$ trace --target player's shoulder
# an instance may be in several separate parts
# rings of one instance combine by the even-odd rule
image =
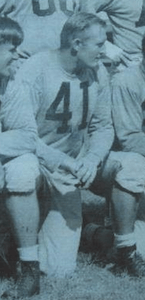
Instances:
[[[112,87],[118,86],[134,88],[139,84],[141,83],[142,79],[143,79],[142,74],[140,67],[140,65],[136,65],[138,66],[133,66],[129,67],[124,70],[120,72],[115,74],[112,79]]]
[[[53,51],[42,51],[44,52],[37,53],[33,55],[24,62],[18,71],[15,77],[15,80],[19,80],[20,79],[24,81],[26,81],[33,82],[38,76],[43,75],[44,69],[49,68],[50,64],[51,63],[52,63],[54,55]]]

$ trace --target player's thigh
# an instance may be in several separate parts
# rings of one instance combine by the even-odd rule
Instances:
[[[98,169],[97,175],[93,183],[90,188],[91,191],[96,194],[99,195],[106,197],[107,195],[107,198],[109,193],[110,195],[112,185],[114,184],[115,179],[116,175],[121,169],[121,165],[120,161],[117,160],[110,157],[110,158],[108,157],[100,168],[101,169]]]
[[[32,192],[36,187],[36,181],[40,174],[39,167],[39,163],[37,158],[34,154],[30,153],[27,153],[11,160],[4,165],[6,188],[9,192],[18,192],[23,193]]]
[[[137,153],[129,152],[117,152],[111,151],[111,152],[108,158],[110,160],[114,160],[119,162],[121,166],[121,168],[117,173],[115,177],[115,181],[121,186],[130,192],[137,193],[143,193],[145,190],[145,158],[141,155]]]

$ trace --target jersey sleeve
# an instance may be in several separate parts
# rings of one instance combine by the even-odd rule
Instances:
[[[48,169],[50,172],[54,172],[61,164],[64,160],[68,158],[68,155],[59,150],[45,144],[42,139],[38,138],[37,143],[37,150],[36,152],[41,164],[48,168]]]
[[[95,112],[92,117],[88,131],[90,138],[90,144],[89,151],[87,152],[91,153],[100,158],[100,162],[102,162],[108,154],[110,150],[113,143],[114,137],[114,131],[112,123],[111,112],[111,96],[109,84],[108,86],[101,88],[101,89],[96,100],[96,105]]]
[[[28,152],[35,152],[36,148],[37,128],[31,105],[31,104],[28,100],[27,95],[23,87],[19,82],[15,82],[11,81],[8,86],[5,94],[3,97],[1,104],[0,116],[2,125],[2,131],[0,134],[0,157],[15,157],[24,154]]]
[[[103,11],[107,12],[107,8],[111,1],[112,3],[112,0],[90,0],[92,1],[86,0],[80,0],[80,6],[81,10],[86,12],[93,13],[97,13],[101,11]]]
[[[114,123],[116,135],[123,151],[131,151],[139,153],[145,156],[145,135],[142,129],[142,124],[143,120],[140,95],[127,83],[126,84],[127,79],[122,82],[119,77],[113,81],[112,88],[112,102],[113,100],[112,110]]]

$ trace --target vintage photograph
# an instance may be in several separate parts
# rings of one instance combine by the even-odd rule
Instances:
[[[145,300],[145,123],[145,0],[0,0],[0,299],[49,300]]]

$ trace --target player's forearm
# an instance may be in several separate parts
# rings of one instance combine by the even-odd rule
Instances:
[[[42,164],[44,163],[47,168],[52,172],[56,170],[55,169],[59,167],[64,160],[67,159],[68,156],[64,153],[63,152],[52,147],[47,145],[39,138],[37,141],[37,148],[36,153]]]

